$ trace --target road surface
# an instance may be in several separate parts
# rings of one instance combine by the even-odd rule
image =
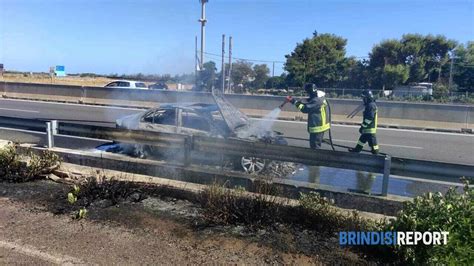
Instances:
[[[435,132],[380,128],[377,135],[381,151],[393,156],[474,165],[474,135],[453,133]],[[53,119],[107,126],[114,126],[114,121],[120,117],[142,111],[141,109],[104,106],[98,106],[22,100],[0,99],[0,116],[27,118],[34,118]],[[333,125],[332,132],[334,143],[343,146],[354,146],[359,135],[357,126]],[[295,121],[275,121],[274,129],[283,133],[288,137],[295,138],[307,139],[306,123]],[[14,138],[21,141],[32,137],[28,132],[16,132],[3,129],[0,133],[4,139]],[[60,140],[66,144],[79,147],[85,147],[81,140]],[[291,145],[308,146],[307,140],[288,139]],[[255,119],[257,123],[260,119]],[[94,144],[90,142],[89,146]]]

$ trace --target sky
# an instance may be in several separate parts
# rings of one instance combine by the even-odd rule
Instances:
[[[201,7],[198,0],[0,0],[0,62],[9,70],[48,72],[51,65],[65,65],[67,73],[131,74],[135,73],[156,74],[177,74],[194,72],[195,36],[200,36],[200,26],[199,21]],[[226,34],[226,47],[230,34],[233,38],[233,57],[276,62],[275,75],[282,73],[286,54],[290,53],[298,43],[311,36],[314,31],[339,35],[348,39],[347,56],[366,57],[374,45],[385,39],[400,38],[404,33],[441,34],[463,43],[474,40],[474,0],[323,0],[210,0],[207,5],[206,52],[220,54],[222,34]],[[220,57],[208,55],[204,61],[213,60],[220,66]]]

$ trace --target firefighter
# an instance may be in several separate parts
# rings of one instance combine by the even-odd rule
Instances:
[[[307,129],[310,135],[309,140],[310,144],[310,148],[315,149],[321,148],[321,144],[324,136],[324,132],[330,129],[330,115],[328,111],[328,104],[325,98],[325,93],[317,89],[315,84],[306,84],[304,88],[309,97],[305,103],[298,101],[290,96],[287,97],[287,100],[293,104],[302,112],[308,114],[307,125]]]
[[[377,106],[371,90],[364,90],[361,96],[363,100],[365,108],[363,114],[363,121],[359,129],[360,137],[355,148],[349,148],[349,152],[360,152],[363,148],[363,147],[367,141],[371,149],[372,154],[378,154],[379,148],[376,137],[377,123]]]

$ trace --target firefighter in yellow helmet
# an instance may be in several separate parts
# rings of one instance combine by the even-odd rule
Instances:
[[[288,101],[295,105],[301,112],[308,114],[307,123],[307,129],[310,135],[309,140],[310,144],[310,148],[315,149],[321,148],[321,145],[325,132],[330,129],[330,115],[328,111],[328,104],[325,98],[325,94],[323,91],[317,90],[316,85],[311,83],[305,85],[304,88],[307,93],[309,97],[305,102],[299,101],[291,97],[287,97]]]

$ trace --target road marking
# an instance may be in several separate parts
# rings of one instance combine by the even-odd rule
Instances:
[[[18,109],[4,108],[0,108],[0,110],[12,111],[21,112],[37,113],[39,113],[39,111],[29,110]]]
[[[29,100],[15,99],[0,99],[0,101],[21,102],[27,102],[40,104],[45,105],[51,104],[56,105],[67,105],[78,106],[86,108],[94,108],[111,109],[128,110],[132,110],[140,112],[144,111],[146,109],[141,109],[128,107],[108,106],[94,105],[70,103],[66,103],[50,102]],[[417,133],[422,134],[431,134],[446,135],[459,136],[470,137],[474,137],[474,134],[452,133],[448,132],[444,132],[426,131],[405,129],[385,128],[378,128],[378,130],[396,131]],[[307,123],[304,121],[275,120],[276,123],[288,123],[303,124]],[[348,127],[357,128],[360,126],[350,125],[340,125],[334,124],[333,127]],[[269,119],[257,118],[250,118],[253,120],[267,120]],[[25,112],[39,112],[37,111],[30,111],[22,110]]]
[[[380,128],[380,127],[376,130],[394,131],[407,132],[423,134],[433,134],[446,135],[470,137],[474,137],[474,134],[465,134],[461,133],[443,132],[429,131],[417,130],[407,129],[385,128]],[[285,123],[302,124],[306,125],[307,123],[308,122],[302,121],[297,121],[279,120],[275,120],[275,123]],[[354,128],[358,128],[361,126],[355,125],[349,125],[333,124],[332,127],[343,127]],[[253,120],[264,120],[268,121],[270,119],[256,118],[250,118]]]
[[[449,132],[442,132],[430,131],[416,130],[406,129],[386,128],[380,128],[380,127],[376,129],[378,130],[387,131],[394,131],[407,132],[423,134],[451,135],[455,136],[474,137],[474,134],[453,133]],[[347,127],[358,128],[361,126],[342,125],[333,125],[331,126],[340,127]]]
[[[379,143],[379,146],[383,147],[384,146],[399,147],[403,148],[420,149],[424,149],[423,147],[411,146],[400,145],[390,144]],[[333,139],[333,141],[343,142],[352,143],[357,143],[357,141],[342,140],[338,139]]]
[[[11,242],[0,240],[0,247],[12,250],[13,252],[17,252],[25,255],[30,257],[34,257],[52,263],[60,265],[69,264],[76,264],[85,265],[85,262],[77,258],[65,255],[58,254],[48,253],[41,251],[34,247],[27,245],[19,244]]]

